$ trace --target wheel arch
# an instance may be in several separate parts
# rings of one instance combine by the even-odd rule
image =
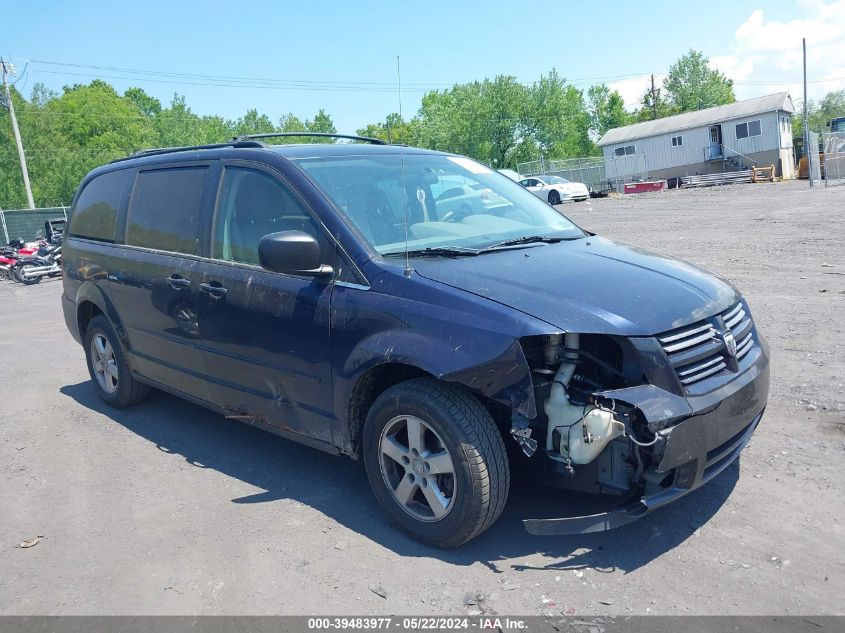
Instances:
[[[531,412],[534,417],[534,392],[528,375],[524,384],[493,393],[479,384],[478,377],[490,373],[492,365],[479,366],[469,370],[451,373],[438,373],[407,362],[385,362],[371,366],[358,376],[350,393],[346,414],[346,439],[340,443],[342,449],[356,459],[360,457],[362,430],[371,406],[382,393],[393,386],[414,378],[426,377],[461,390],[477,398],[488,411],[504,434],[511,423],[511,417],[515,411]]]
[[[85,282],[79,288],[75,299],[77,324],[79,328],[80,337],[84,338],[85,329],[92,318],[100,314],[108,318],[124,346],[129,347],[124,327],[116,309],[102,288],[97,284],[90,282]]]
[[[416,366],[400,362],[386,362],[372,366],[366,370],[357,378],[352,389],[348,404],[347,417],[347,435],[350,454],[356,459],[360,456],[361,436],[365,420],[374,401],[386,390],[395,385],[417,377],[428,377],[435,378],[432,374]]]

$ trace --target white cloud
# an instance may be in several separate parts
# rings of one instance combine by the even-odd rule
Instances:
[[[734,81],[743,80],[749,77],[754,72],[754,61],[750,56],[742,59],[734,55],[721,55],[719,56],[714,56],[710,58],[710,67],[721,72]]]
[[[646,92],[651,89],[651,75],[643,75],[608,83],[609,90],[619,92],[623,99],[627,110],[631,111],[639,108],[641,99]],[[664,78],[667,76],[663,74],[654,74],[655,87],[658,89],[662,88]]]
[[[797,100],[803,97],[802,76],[802,38],[807,37],[808,91],[810,98],[818,99],[829,91],[845,89],[845,0],[826,2],[819,0],[807,0],[799,4],[803,15],[798,19],[779,21],[775,18],[768,19],[763,9],[755,9],[737,29],[726,53],[711,57],[711,65],[736,82],[735,91],[740,99],[786,90]]]

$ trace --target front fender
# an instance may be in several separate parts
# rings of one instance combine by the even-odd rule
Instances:
[[[342,372],[352,386],[368,371],[380,365],[396,363],[415,367],[442,380],[460,385],[491,399],[506,405],[529,418],[536,417],[536,407],[529,367],[518,340],[507,336],[493,335],[481,338],[474,336],[460,337],[459,332],[451,332],[439,339],[405,330],[389,330],[376,333],[361,340],[346,360]],[[351,395],[351,390],[340,397],[345,400]]]

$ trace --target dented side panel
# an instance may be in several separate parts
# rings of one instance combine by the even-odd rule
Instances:
[[[204,268],[204,282],[217,282],[228,289],[224,301],[200,292],[197,306],[203,335],[206,370],[213,402],[233,416],[249,416],[270,426],[305,435],[326,442],[331,442],[334,414],[328,397],[332,390],[329,311],[332,286],[324,282],[281,275],[258,269],[208,262]]]
[[[332,360],[335,375],[334,410],[338,419],[334,441],[343,450],[348,449],[353,441],[344,422],[357,382],[372,368],[393,363],[411,366],[442,380],[458,384],[510,407],[528,417],[535,417],[537,410],[529,368],[519,343],[519,337],[553,331],[548,324],[492,302],[483,302],[446,286],[420,278],[408,280],[399,268],[396,274],[387,273],[376,277],[369,289],[339,286],[335,288],[332,299]],[[414,283],[414,299],[401,297],[401,288]]]

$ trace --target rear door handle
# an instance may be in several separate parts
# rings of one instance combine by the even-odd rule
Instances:
[[[220,298],[227,294],[228,290],[224,287],[208,283],[202,283],[199,285],[200,291],[208,293],[211,297],[216,298]]]
[[[176,274],[174,274],[167,278],[166,279],[167,283],[173,288],[177,290],[191,286],[191,281]]]

